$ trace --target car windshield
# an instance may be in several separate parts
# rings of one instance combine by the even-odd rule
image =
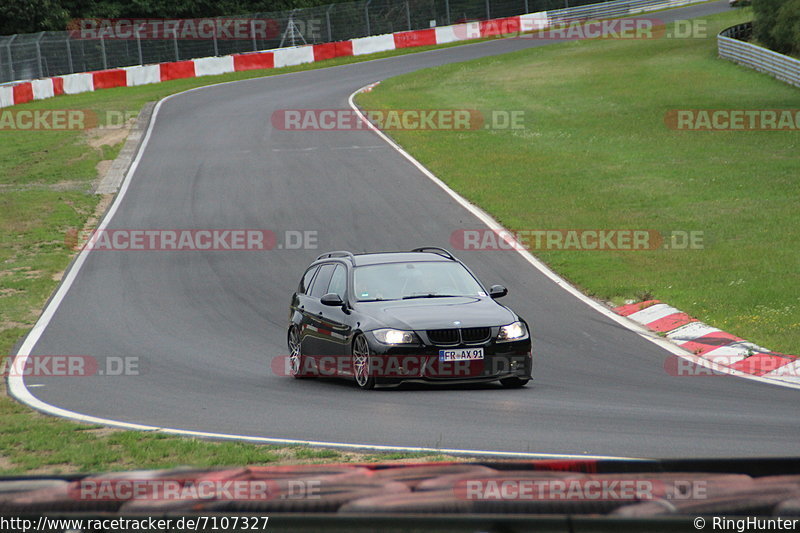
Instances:
[[[371,301],[462,296],[486,296],[484,290],[471,274],[460,263],[449,261],[419,261],[415,262],[390,263],[357,267],[354,271],[354,292],[358,301]]]

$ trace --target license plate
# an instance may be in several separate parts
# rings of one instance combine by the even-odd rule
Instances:
[[[445,349],[439,350],[439,360],[443,362],[452,361],[477,360],[484,360],[484,355],[483,348],[471,348],[467,349]]]

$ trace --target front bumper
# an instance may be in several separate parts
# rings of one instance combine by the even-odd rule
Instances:
[[[372,374],[383,384],[389,384],[407,382],[421,382],[463,383],[492,381],[512,377],[532,379],[532,358],[530,338],[514,341],[498,343],[493,340],[477,345],[438,346],[421,344],[417,345],[387,345],[379,342],[371,335],[366,335],[372,355]],[[443,362],[439,360],[439,351],[445,349],[460,349],[483,348],[484,360],[454,361]]]

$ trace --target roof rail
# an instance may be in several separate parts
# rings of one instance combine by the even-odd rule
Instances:
[[[411,252],[431,252],[455,261],[456,259],[449,251],[443,248],[430,246],[424,246],[426,247],[421,247],[411,250]]]
[[[315,261],[327,258],[341,257],[345,257],[349,259],[354,263],[355,261],[354,256],[351,252],[347,251],[333,251],[331,252],[323,253],[317,257]]]

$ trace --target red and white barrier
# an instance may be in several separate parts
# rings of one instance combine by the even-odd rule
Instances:
[[[402,32],[393,34],[394,46],[397,49],[409,47],[437,45],[435,29],[431,28],[431,29]]]
[[[150,65],[126,67],[93,72],[73,74],[38,80],[22,82],[7,86],[0,86],[0,108],[52,97],[61,94],[75,94],[108,88],[136,86],[179,79],[222,74],[249,70],[277,68],[321,61],[338,57],[369,54],[410,47],[434,45],[518,32],[538,30],[549,25],[547,12],[541,12],[506,18],[366,37],[344,41],[217,57],[212,57]]]
[[[274,67],[277,68],[298,65],[306,63],[311,63],[315,61],[313,45],[281,49],[274,50]]]
[[[232,55],[234,62],[234,71],[241,71],[263,69],[269,69],[274,68],[274,56],[272,52],[257,52],[253,53]]]
[[[145,65],[141,66],[125,67],[126,75],[126,80],[127,86],[135,86],[153,83],[157,83],[161,81],[160,76],[160,65]]]
[[[195,64],[195,70],[196,76],[216,75],[234,72],[234,62],[232,56],[224,56],[222,57],[217,57],[203,58],[194,60]]]
[[[270,69],[321,61],[338,57],[369,54],[410,47],[435,45],[467,40],[541,30],[548,27],[551,21],[547,12],[536,12],[517,16],[458,24],[448,26],[358,38],[347,41],[319,44],[218,57],[212,57],[151,65],[128,67],[97,72],[74,74],[29,82],[21,82],[11,86],[0,86],[0,108],[63,94],[73,94],[107,88],[142,85],[180,79],[259,69]],[[641,12],[696,3],[703,0],[667,0],[666,4],[661,3],[641,7]]]
[[[341,42],[326,43],[314,45],[314,61],[320,61],[337,57],[349,56],[353,56],[353,46],[352,41],[339,41]]]
[[[186,60],[184,61],[179,61],[159,64],[160,72],[160,81],[168,81],[177,79],[190,78],[196,77],[195,62],[197,60]]]
[[[63,81],[63,88],[64,94],[75,94],[92,91],[94,90],[93,77],[93,73],[78,73],[76,74],[67,75],[60,77]]]
[[[92,83],[94,90],[118,87],[123,87],[127,86],[127,79],[126,72],[122,69],[111,69],[92,73]]]
[[[386,51],[393,50],[395,49],[394,34],[386,34],[381,35],[352,39],[351,41],[353,45],[353,54],[355,56]]]
[[[546,28],[549,24],[549,20],[546,12],[535,13],[525,14],[520,16],[520,32],[527,32],[539,30]]]
[[[12,86],[0,86],[0,108],[9,107],[14,105],[13,89]]]
[[[366,37],[344,41],[217,57],[212,57],[150,65],[125,67],[93,72],[73,74],[38,80],[22,82],[8,86],[0,86],[0,108],[64,94],[74,94],[117,87],[130,87],[179,79],[222,74],[249,70],[278,68],[321,61],[338,57],[369,54],[417,46],[427,46],[544,28],[548,23],[547,12],[541,12],[506,18]]]
[[[37,80],[32,81],[33,100],[39,100],[53,97],[54,95],[53,79],[47,78],[49,79]]]
[[[480,24],[476,22],[467,23],[435,28],[435,31],[437,44],[443,44],[463,40],[475,39],[480,37]]]

